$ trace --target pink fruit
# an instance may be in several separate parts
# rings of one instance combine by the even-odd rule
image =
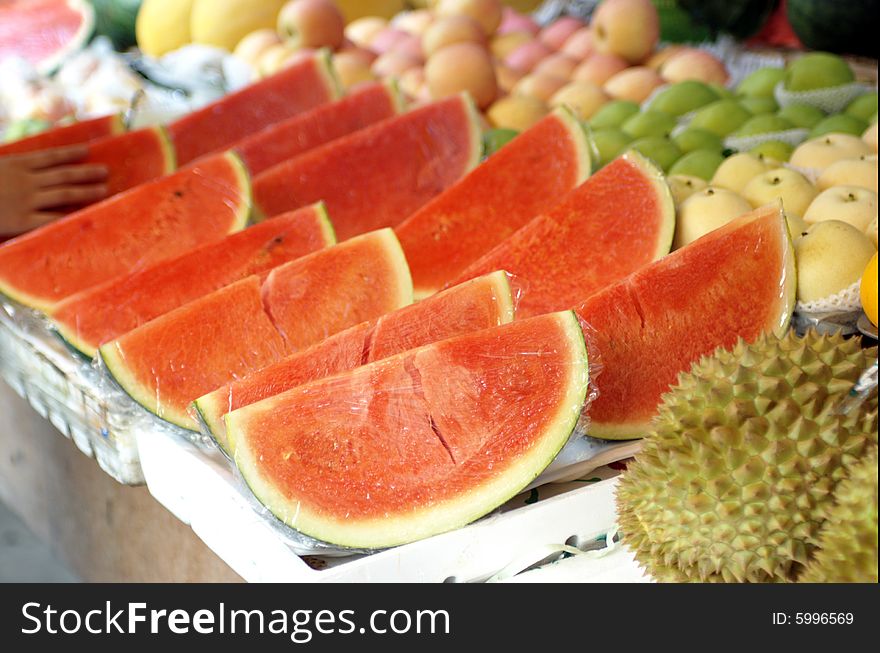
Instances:
[[[402,91],[411,98],[417,98],[425,83],[425,76],[423,67],[413,67],[402,73],[399,78],[399,86]]]
[[[480,25],[470,17],[462,15],[456,16],[445,16],[437,18],[422,36],[421,43],[424,54],[429,57],[435,52],[453,43],[466,42],[485,43],[486,37]]]
[[[422,36],[427,29],[432,23],[434,19],[433,13],[427,10],[421,10],[405,11],[394,17],[391,21],[391,26],[406,32],[415,36]]]
[[[378,17],[365,17],[355,20],[348,24],[345,29],[345,37],[358,47],[369,48],[373,40],[380,32],[388,27],[388,23],[385,19]]]
[[[628,62],[617,55],[609,54],[594,53],[576,67],[572,74],[572,79],[578,81],[587,81],[602,85],[615,75],[628,68]]]
[[[352,45],[343,47],[336,53],[335,57],[344,54],[356,60],[364,62],[368,68],[377,57],[376,53],[368,49]]]
[[[533,73],[524,77],[515,85],[511,91],[511,95],[519,95],[533,97],[547,103],[555,93],[568,84],[567,79]]]
[[[513,8],[504,6],[502,15],[502,21],[495,35],[502,35],[514,32],[524,31],[537,36],[541,29],[536,22],[530,17],[520,13]]]
[[[371,70],[371,65],[372,61],[361,55],[359,51],[349,50],[350,51],[338,52],[333,57],[333,66],[340,83],[344,89],[349,89],[360,83],[368,81],[373,81],[375,77]]]
[[[556,53],[545,58],[540,63],[536,65],[532,72],[538,74],[561,78],[566,80],[570,78],[578,64],[577,60],[571,58],[566,55],[560,53]]]
[[[519,81],[523,78],[524,74],[501,63],[496,63],[495,68],[497,84],[500,91],[504,93],[509,93]]]
[[[640,104],[650,96],[654,89],[664,84],[664,80],[652,69],[642,66],[637,66],[621,71],[609,79],[603,87],[606,93],[615,99],[629,100]]]
[[[481,25],[485,34],[490,37],[495,34],[501,22],[503,5],[499,0],[440,0],[436,8],[436,16],[467,15]]]
[[[291,0],[282,7],[278,15],[277,24],[279,34],[289,42],[298,47],[320,48],[327,47],[334,50],[341,46],[344,36],[345,21],[341,12],[332,0]]]
[[[413,57],[398,51],[390,51],[379,56],[373,63],[370,71],[375,75],[381,78],[392,77],[398,77],[403,73],[409,69],[419,67],[422,63],[420,58]]]
[[[507,56],[504,61],[507,66],[525,73],[531,72],[537,64],[553,52],[539,41],[531,41],[533,42],[523,44]]]
[[[650,56],[646,61],[644,65],[655,70],[659,70],[662,66],[667,61],[673,56],[678,53],[688,49],[686,46],[678,45],[670,45],[659,49]]]
[[[579,61],[585,60],[594,50],[592,32],[589,27],[582,27],[568,38],[560,50],[560,52]]]
[[[494,57],[499,60],[503,60],[517,48],[526,43],[533,41],[534,37],[528,32],[521,31],[519,32],[512,32],[502,35],[496,35],[492,40],[490,44],[490,49]]]
[[[407,39],[402,39],[396,43],[392,51],[393,52],[400,53],[423,62],[424,60],[424,56],[421,39],[418,37],[412,35],[408,35]]]
[[[568,16],[563,16],[550,25],[544,28],[539,35],[539,40],[553,50],[559,50],[572,35],[579,30],[584,27],[584,23],[578,19]]]
[[[687,80],[695,80],[709,83],[726,84],[729,78],[728,72],[724,64],[709,52],[690,48],[674,54],[660,67],[660,74],[667,82],[674,83]]]
[[[634,64],[642,61],[654,50],[659,39],[659,19],[657,10],[650,0],[603,0],[594,13],[591,25],[593,31],[594,45],[598,52],[617,55]]]
[[[432,96],[436,99],[446,97],[465,91],[469,93],[479,108],[488,107],[497,96],[497,83],[491,59],[487,50],[478,44],[470,43],[454,43],[432,54],[425,67],[425,77]]]
[[[378,32],[372,40],[370,44],[370,49],[378,54],[383,54],[394,49],[398,43],[410,37],[406,32],[391,27],[387,27]]]

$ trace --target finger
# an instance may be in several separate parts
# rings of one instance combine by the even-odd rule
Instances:
[[[107,196],[107,187],[103,184],[93,184],[95,185],[66,186],[38,191],[35,195],[32,204],[32,209],[39,209],[48,208],[71,204],[79,204],[96,201]]]
[[[71,184],[100,182],[106,180],[108,173],[107,169],[104,165],[90,164],[82,165],[66,165],[55,168],[50,168],[34,174],[33,179],[38,188]]]
[[[48,149],[16,156],[17,160],[23,163],[33,170],[36,170],[63,164],[74,163],[83,159],[89,154],[89,147],[85,144],[80,144]]]

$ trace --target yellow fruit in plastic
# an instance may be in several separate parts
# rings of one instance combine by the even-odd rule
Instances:
[[[192,42],[215,46],[232,51],[244,36],[258,29],[275,28],[278,14],[287,0],[195,0],[190,18],[190,31]]]
[[[342,12],[347,23],[362,17],[371,16],[377,16],[387,19],[391,18],[405,9],[407,4],[404,0],[335,0],[336,4]]]
[[[137,15],[136,24],[136,36],[138,45],[142,52],[150,56],[159,57],[166,53],[177,49],[189,43],[191,39],[190,30],[190,16],[195,0],[144,0]]]
[[[878,255],[875,253],[865,269],[861,282],[860,289],[861,302],[864,310],[871,323],[878,327]]]

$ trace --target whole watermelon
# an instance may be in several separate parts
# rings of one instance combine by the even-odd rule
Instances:
[[[679,6],[690,14],[694,21],[705,26],[715,34],[723,32],[730,34],[739,39],[746,39],[756,34],[763,26],[777,4],[779,0],[678,0]]]
[[[854,54],[878,58],[878,42],[875,31],[878,8],[878,0],[847,0],[843,2],[824,0],[787,0],[787,14],[790,24],[800,40],[807,48],[840,53]]]
[[[135,27],[135,22],[142,0],[90,0],[95,10],[95,35],[104,35],[110,38],[116,50],[124,50],[136,44]]]

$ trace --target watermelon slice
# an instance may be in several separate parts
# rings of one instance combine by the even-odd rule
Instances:
[[[159,417],[190,430],[198,430],[198,423],[187,412],[191,403],[208,392],[277,361],[291,353],[356,324],[397,309],[412,302],[411,280],[400,245],[390,228],[361,236],[275,268],[263,284],[255,275],[178,308],[100,347],[100,355],[110,373],[132,398]]]
[[[9,57],[20,57],[30,63],[42,74],[49,74],[70,54],[82,48],[92,35],[95,18],[93,7],[84,0],[1,0],[0,5],[0,61]]]
[[[590,175],[591,165],[587,135],[569,109],[560,108],[506,145],[461,180],[407,219],[395,229],[412,268],[416,297],[423,297],[434,293],[463,272],[465,268],[507,238],[537,215],[555,204]]]
[[[517,310],[521,317],[534,316],[572,306],[592,293],[669,253],[674,230],[675,211],[671,194],[659,169],[639,154],[631,152],[609,164],[564,198],[555,208],[531,221],[518,232],[474,263],[458,278],[458,282],[503,268],[516,277],[526,288]]]
[[[284,69],[276,74],[229,95],[171,123],[168,128],[176,150],[178,165],[182,166],[198,157],[222,150],[268,126],[314,108],[338,98],[340,91],[332,70],[328,54],[323,52]]]
[[[59,304],[51,317],[60,335],[75,348],[90,357],[95,355],[99,346],[189,302],[249,276],[266,272],[288,261],[336,243],[332,227],[322,205],[314,205],[291,213],[278,216],[214,243],[205,244],[174,259],[116,279],[73,296]]]
[[[337,140],[270,169],[255,178],[254,187],[256,205],[263,216],[269,216],[321,200],[326,202],[340,240],[378,228],[395,226],[478,164],[481,148],[479,118],[471,101],[464,96],[456,96],[414,110]]]
[[[173,172],[176,167],[175,154],[165,129],[159,125],[104,138],[88,143],[89,153],[83,163],[95,163],[104,164],[108,170],[108,177],[106,181],[108,197]]]
[[[600,393],[589,409],[589,434],[606,439],[624,439],[646,436],[663,394],[692,363],[720,347],[731,348],[740,337],[751,342],[764,332],[785,333],[795,302],[796,276],[794,258],[785,219],[778,207],[764,207],[734,221],[590,297],[575,310],[591,330],[591,342],[602,359],[603,371],[595,380]]]
[[[381,548],[401,544],[460,527],[488,513],[528,485],[555,457],[576,427],[588,385],[588,361],[582,333],[573,312],[564,311],[453,338],[300,387],[227,414],[228,435],[235,462],[256,497],[281,521],[314,538],[346,547]]]
[[[244,161],[253,177],[275,165],[397,114],[403,109],[402,98],[392,85],[370,84],[357,92],[336,102],[320,106],[308,112],[273,125],[237,143],[234,148]]]
[[[50,148],[80,144],[125,132],[125,126],[121,116],[117,114],[85,120],[61,127],[56,127],[40,133],[5,144],[0,144],[0,156],[32,152]]]
[[[0,292],[25,305],[51,314],[61,300],[122,275],[168,260],[201,244],[216,241],[245,227],[250,211],[250,186],[247,174],[238,158],[230,153],[211,158],[189,168],[122,193],[6,243],[0,246]]]
[[[436,341],[510,322],[514,316],[513,298],[506,274],[500,271],[452,288],[420,302],[341,332],[307,349],[203,396],[193,404],[200,418],[222,449],[226,449],[224,414],[300,385],[400,353]]]

